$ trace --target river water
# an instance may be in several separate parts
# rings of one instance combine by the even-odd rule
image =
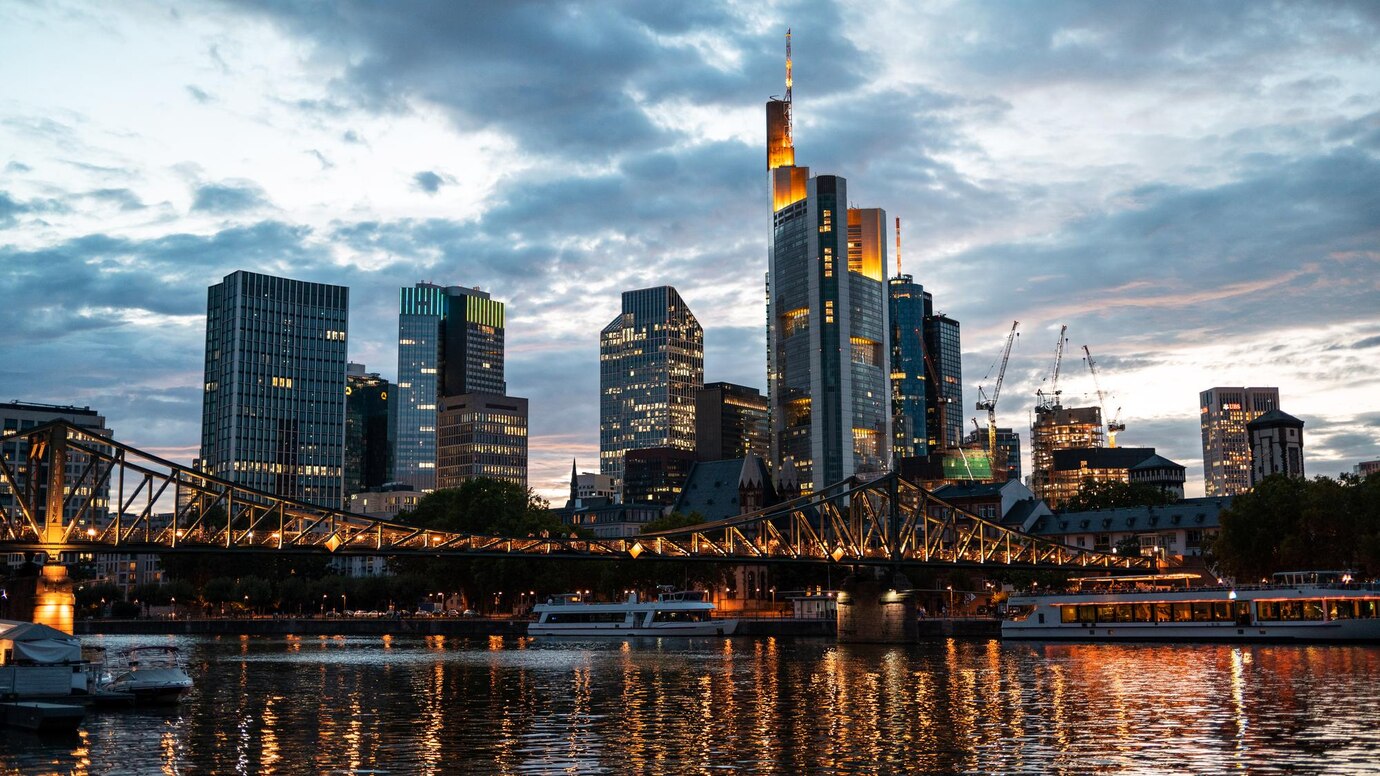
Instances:
[[[394,773],[753,773],[808,774],[939,773],[1380,773],[1380,647],[1061,645],[942,640],[907,647],[843,646],[817,639],[565,641],[502,638],[278,637],[87,637],[114,652],[137,643],[173,643],[185,650],[197,688],[180,706],[166,710],[91,711],[79,735],[51,740],[7,729],[0,733],[0,770],[9,773]]]

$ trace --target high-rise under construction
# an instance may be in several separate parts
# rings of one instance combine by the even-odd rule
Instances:
[[[1068,408],[1052,403],[1036,407],[1035,420],[1031,428],[1032,472],[1030,486],[1037,498],[1052,497],[1052,474],[1054,463],[1054,451],[1072,448],[1096,448],[1104,446],[1104,434],[1101,409],[1097,407]]]

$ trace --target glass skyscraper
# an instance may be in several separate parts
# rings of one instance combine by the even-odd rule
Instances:
[[[889,317],[891,329],[890,376],[892,389],[893,445],[895,455],[901,457],[925,456],[930,452],[927,415],[927,373],[924,361],[924,319],[929,296],[910,274],[902,274],[890,279],[888,286]]]
[[[395,478],[425,492],[436,488],[438,409],[441,397],[473,393],[505,395],[504,366],[504,305],[478,289],[420,283],[400,289]]]
[[[925,298],[924,339],[927,353],[935,378],[927,381],[927,431],[931,450],[937,450],[947,447],[959,447],[963,434],[963,406],[960,323],[942,313],[933,314],[931,299]]]
[[[248,487],[331,508],[342,508],[345,496],[343,483],[346,395],[348,288],[239,271],[231,274],[208,290],[204,391],[200,459],[204,472]]]
[[[1277,387],[1214,387],[1200,393],[1200,425],[1203,455],[1205,492],[1208,497],[1235,495],[1246,492],[1251,488],[1251,445],[1246,425],[1251,421],[1270,411],[1279,409],[1279,391]]]
[[[703,329],[674,287],[661,286],[622,293],[622,311],[602,330],[600,344],[600,473],[622,480],[626,450],[668,446],[693,452],[696,443],[695,395],[703,385]]]
[[[347,367],[346,401],[345,492],[347,497],[392,481],[396,393],[395,386],[375,373],[366,373],[363,365],[350,363]]]

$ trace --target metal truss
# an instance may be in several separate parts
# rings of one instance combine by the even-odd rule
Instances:
[[[742,563],[834,563],[846,565],[1006,567],[1040,569],[1102,569],[1120,573],[1153,569],[1153,559],[1121,556],[1071,547],[1030,535],[954,507],[893,474],[867,482],[851,479],[771,508],[715,522],[628,538],[596,539],[574,535],[490,536],[436,531],[331,509],[250,489],[202,473],[58,420],[40,427],[0,435],[0,446],[23,440],[25,455],[13,464],[0,457],[0,549],[62,553],[301,552],[337,555],[419,555],[461,557],[541,556],[550,558],[620,560],[637,558]]]

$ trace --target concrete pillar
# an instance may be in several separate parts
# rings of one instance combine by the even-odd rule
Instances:
[[[837,601],[837,640],[841,643],[911,643],[918,640],[918,627],[915,611],[914,593],[908,592],[911,584],[902,574],[883,573],[880,578],[870,569],[844,579]]]

